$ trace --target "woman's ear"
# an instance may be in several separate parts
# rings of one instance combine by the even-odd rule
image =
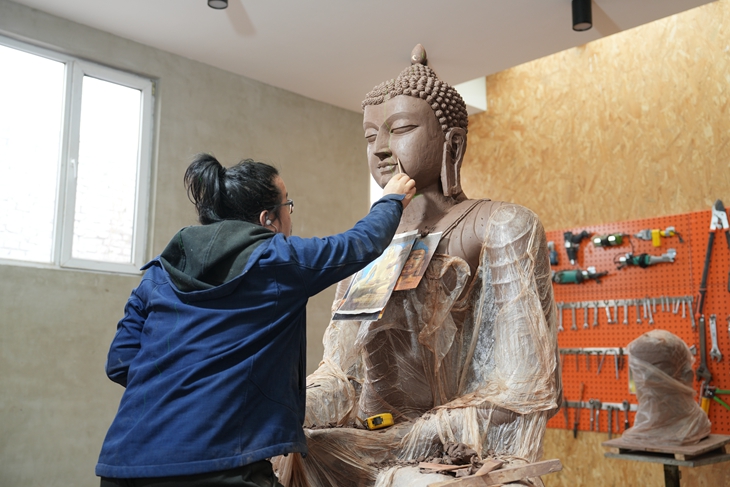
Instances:
[[[271,224],[272,222],[269,217],[268,214],[268,210],[262,210],[260,214],[259,219],[260,225],[265,227]]]
[[[465,130],[459,127],[453,127],[446,133],[443,151],[441,174],[441,182],[443,194],[448,197],[458,196],[462,191],[460,183],[460,169],[466,149],[466,134]]]

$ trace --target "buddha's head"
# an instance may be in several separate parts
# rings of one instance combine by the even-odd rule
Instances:
[[[432,69],[428,67],[425,51],[419,43],[411,55],[411,66],[402,71],[398,77],[380,84],[367,94],[363,102],[365,135],[368,145],[368,158],[371,174],[382,188],[398,169],[397,162],[401,163],[405,172],[414,179],[420,191],[432,185],[439,184],[445,196],[457,196],[462,193],[460,182],[460,168],[466,148],[466,138],[468,119],[465,103],[455,89],[439,79]]]

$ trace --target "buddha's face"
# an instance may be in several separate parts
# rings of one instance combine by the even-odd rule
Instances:
[[[365,106],[363,126],[367,143],[368,160],[370,171],[376,181],[381,187],[385,186],[394,173],[398,172],[396,156],[402,165],[404,172],[414,179],[419,192],[439,182],[445,137],[433,111],[426,101],[412,96],[399,95],[379,105]]]

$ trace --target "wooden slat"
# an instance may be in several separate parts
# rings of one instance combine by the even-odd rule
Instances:
[[[475,472],[474,476],[481,476],[485,475],[498,468],[501,467],[504,462],[496,460],[489,460],[484,462],[480,469]]]
[[[562,465],[559,459],[553,459],[539,462],[496,470],[481,476],[473,476],[442,482],[431,484],[427,487],[483,487],[496,485],[515,481],[527,478],[535,477],[555,472],[562,470]]]
[[[644,443],[622,438],[613,439],[602,443],[603,446],[609,449],[612,453],[625,453],[629,450],[671,454],[677,459],[684,460],[720,448],[730,443],[730,436],[712,434],[695,445],[668,445],[655,442],[649,443]]]
[[[421,462],[419,464],[419,468],[429,470],[436,472],[445,471],[452,471],[460,469],[469,467],[469,465],[455,465],[439,464],[433,463]]]

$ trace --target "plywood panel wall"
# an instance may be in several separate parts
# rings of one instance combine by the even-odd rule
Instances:
[[[730,0],[720,1],[487,77],[488,110],[470,118],[467,155],[462,170],[462,184],[468,197],[504,200],[525,205],[538,213],[548,231],[707,210],[717,198],[730,203]],[[548,487],[583,485],[664,485],[661,465],[605,459],[600,444],[608,434],[580,431],[576,440],[567,430],[550,428],[545,437],[544,458],[560,458],[564,466],[563,472],[543,477]],[[682,468],[682,485],[728,485],[728,463],[696,468]]]
[[[551,229],[651,217],[708,209],[717,198],[730,200],[730,0],[723,0],[492,75],[487,78],[488,111],[470,118],[467,153],[462,172],[463,188],[470,198],[485,197],[519,203],[537,211],[547,229]]]

